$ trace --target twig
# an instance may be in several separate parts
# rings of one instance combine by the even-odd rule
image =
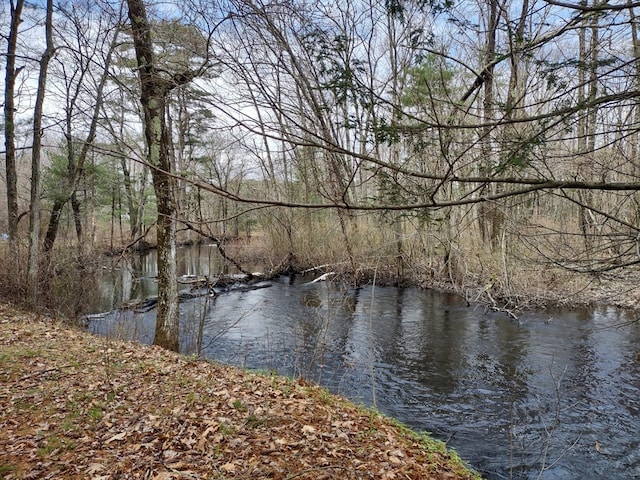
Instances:
[[[19,381],[20,382],[27,380],[33,377],[39,376],[52,372],[60,371],[60,370],[73,367],[78,367],[78,365],[76,364],[70,364],[61,366],[57,367],[54,367],[40,371],[35,372],[25,376],[21,377]]]

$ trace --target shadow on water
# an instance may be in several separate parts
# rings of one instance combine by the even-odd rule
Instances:
[[[457,450],[471,465],[489,479],[640,479],[640,325],[636,319],[614,309],[552,310],[524,315],[517,322],[498,314],[489,314],[453,295],[430,291],[384,287],[349,289],[327,283],[309,283],[309,278],[294,277],[277,279],[271,288],[201,297],[181,304],[182,351],[192,353],[199,348],[203,356],[250,369],[272,370],[280,374],[303,376],[355,401],[371,405],[418,430],[429,431]],[[136,339],[148,343],[152,340],[156,312],[138,313],[124,310],[92,322],[89,328],[98,333]],[[153,290],[154,261],[146,259],[129,272],[120,272],[123,286],[105,285],[111,307]],[[209,250],[199,250],[184,266],[182,274],[214,274],[222,267]],[[201,329],[202,343],[198,346],[198,333]]]

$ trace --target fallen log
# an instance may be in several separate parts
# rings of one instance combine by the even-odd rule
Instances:
[[[336,274],[336,272],[328,272],[321,275],[313,280],[309,282],[306,283],[308,284],[313,284],[319,282],[325,281]]]
[[[190,289],[179,292],[178,297],[180,302],[209,295],[217,296],[224,293],[237,292],[244,292],[272,287],[272,284],[268,283],[244,284],[238,285],[240,282],[229,284],[225,284],[221,287],[218,285],[211,285],[208,287],[202,286],[198,286],[194,283]],[[119,310],[131,310],[142,313],[148,312],[157,306],[158,301],[157,296],[152,296],[140,301],[128,302],[122,304]]]

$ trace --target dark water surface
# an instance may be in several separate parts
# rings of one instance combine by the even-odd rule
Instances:
[[[182,343],[185,354],[196,350],[198,331],[202,328],[202,355],[213,359],[253,369],[272,370],[280,374],[301,375],[355,401],[371,405],[418,430],[429,431],[455,449],[473,467],[489,479],[517,478],[536,479],[640,479],[640,325],[635,318],[614,309],[556,310],[524,315],[518,321],[469,305],[457,296],[431,291],[370,286],[352,290],[326,282],[308,283],[312,278],[293,277],[274,280],[269,288],[201,297],[182,304]],[[131,298],[142,298],[154,293],[155,262],[152,256],[141,259],[136,266],[119,269],[115,278],[105,276],[103,297],[95,309],[108,310]],[[91,321],[90,330],[102,334],[126,336],[148,343],[152,340],[156,312],[143,313],[124,311]],[[181,274],[214,274],[223,268],[213,249],[200,247],[181,251]]]

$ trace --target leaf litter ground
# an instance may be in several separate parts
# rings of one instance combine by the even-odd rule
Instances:
[[[0,305],[0,479],[158,479],[469,479],[478,477],[466,470],[456,455],[445,450],[442,444],[419,435],[374,412],[354,405],[304,381],[253,373],[215,363],[182,356],[154,347],[94,336],[54,320],[21,312],[7,305]]]

